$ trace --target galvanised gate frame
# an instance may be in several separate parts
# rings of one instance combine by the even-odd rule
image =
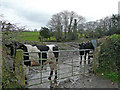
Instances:
[[[69,78],[75,76],[85,75],[86,72],[89,66],[85,64],[83,65],[84,66],[80,65],[80,56],[79,51],[83,51],[85,52],[87,50],[93,51],[90,49],[82,49],[80,50],[66,50],[52,51],[55,52],[59,52],[58,62],[56,63],[57,65],[58,79],[57,77],[58,82],[60,80]],[[39,74],[39,77],[26,80],[28,82],[30,81],[31,82],[35,80],[39,80],[39,82],[25,86],[28,87],[29,87],[42,84],[46,83],[50,83],[49,82],[54,80],[48,80],[49,75],[48,73],[50,73],[50,70],[41,70],[42,64],[42,62],[40,66],[36,66],[38,67],[40,71],[36,73],[35,72],[35,76],[37,74]],[[40,53],[41,57],[40,60],[46,60],[48,59],[43,59],[42,57],[42,53],[48,53],[45,51],[41,51],[43,52],[24,52],[27,53],[31,54],[34,53]],[[44,76],[44,72],[45,74],[46,72],[48,76]],[[32,74],[28,73],[27,76]],[[34,67],[28,67],[31,68],[36,68]],[[62,53],[66,53],[66,55],[64,54]],[[46,78],[47,80],[43,80]],[[54,77],[54,76],[55,75],[51,76]],[[25,60],[28,61],[30,60]],[[84,56],[83,54],[82,56]],[[46,67],[45,65],[44,67]]]

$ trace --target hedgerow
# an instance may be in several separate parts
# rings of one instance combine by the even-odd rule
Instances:
[[[113,35],[108,37],[105,42],[101,44],[100,49],[100,53],[98,57],[99,66],[96,70],[97,72],[104,73],[104,77],[111,79],[112,81],[116,81],[120,82],[120,74],[119,76],[120,72],[120,36],[119,34],[115,34]]]

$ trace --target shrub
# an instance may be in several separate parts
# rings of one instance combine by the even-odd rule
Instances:
[[[107,40],[103,43],[101,44],[100,55],[98,56],[99,66],[96,71],[99,72],[104,73],[106,78],[107,77],[108,77],[112,79],[112,80],[116,80],[119,78],[114,76],[118,76],[118,74],[120,71],[120,36],[119,34],[115,34],[107,38]]]

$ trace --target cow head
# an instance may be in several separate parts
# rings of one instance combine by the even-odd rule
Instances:
[[[85,47],[85,43],[81,43],[80,45],[79,43],[79,49],[84,49]]]
[[[19,42],[15,41],[13,42],[12,42],[9,44],[5,44],[6,47],[10,48],[10,54],[12,58],[16,53],[16,49],[18,48],[19,44]]]

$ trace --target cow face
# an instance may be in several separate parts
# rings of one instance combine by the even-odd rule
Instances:
[[[79,49],[84,49],[85,45],[86,44],[83,43],[79,44]],[[79,51],[80,55],[84,55],[84,51]]]
[[[19,44],[18,48],[16,49],[21,49],[25,52],[27,52],[28,51],[26,46],[23,44]]]
[[[17,42],[12,42],[9,44],[5,44],[6,47],[10,48],[11,53],[10,51],[11,55],[10,53],[11,57],[15,56],[17,47],[19,46],[19,43]]]
[[[79,49],[84,49],[85,47],[85,43],[81,43],[80,45],[79,43]]]

